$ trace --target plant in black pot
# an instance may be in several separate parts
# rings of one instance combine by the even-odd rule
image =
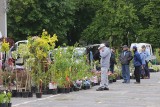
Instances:
[[[70,93],[70,80],[68,76],[66,77],[65,86],[65,93]]]
[[[91,84],[90,80],[86,79],[84,80],[83,81],[83,89],[85,90],[90,89],[91,85]]]
[[[42,91],[44,95],[47,95],[48,94],[48,90],[47,87],[48,89],[49,78],[48,80],[49,74],[48,76],[48,71],[44,71],[46,72],[43,72],[43,90]]]
[[[113,82],[116,82],[117,78],[117,74],[116,73],[112,74],[113,76]]]
[[[11,107],[11,102],[10,104],[12,94],[10,93],[12,92],[7,92],[7,94],[4,90],[4,93],[0,93],[0,107]]]
[[[56,95],[58,92],[57,87],[57,83],[55,82],[51,82],[53,83],[49,83],[49,89],[52,90],[51,94]]]
[[[65,93],[65,87],[64,83],[65,79],[63,77],[63,76],[59,78],[58,81],[58,93]]]
[[[7,92],[6,95],[6,100],[7,98],[6,102],[7,100],[7,107],[11,107],[12,103],[11,102],[12,93],[11,92]]]
[[[68,94],[70,86],[69,85],[70,79],[69,81],[70,71],[71,62],[72,54],[70,52],[70,48],[68,47],[66,48],[58,48],[54,54],[54,61],[55,59],[53,66],[54,70],[53,68],[54,73],[53,71],[54,76],[53,74],[54,82],[55,80],[58,86],[58,91],[59,93],[63,93],[67,92]]]
[[[24,69],[23,73],[24,72],[23,74],[25,75],[23,79],[24,83],[23,81],[23,86],[25,89],[21,92],[17,92],[17,94],[20,94],[18,95],[17,95],[18,97],[21,93],[23,98],[28,98],[29,94],[30,91],[31,93],[31,77],[30,73],[32,64],[33,66],[34,61],[32,57],[32,54],[30,52],[30,48],[29,50],[30,45],[26,43],[27,44],[21,44],[19,45],[17,50],[12,53],[12,57],[13,55],[14,59],[17,59],[19,57],[21,59],[22,59],[24,65],[23,65],[25,69]],[[18,79],[16,75],[16,83]]]
[[[109,83],[113,83],[113,75],[111,74],[109,75],[108,76]]]
[[[39,72],[33,72],[32,77],[36,86],[37,90],[36,91],[36,96],[37,98],[41,98],[42,96],[42,81],[41,77],[42,75],[41,71],[37,71]]]
[[[7,104],[5,102],[5,94],[4,93],[0,93],[0,107],[6,107]]]
[[[38,89],[36,95],[37,98],[41,98],[42,96],[42,79],[44,82],[44,72],[45,74],[44,65],[43,67],[44,63],[43,62],[47,60],[48,56],[49,50],[53,50],[55,46],[55,42],[58,41],[56,35],[50,36],[47,31],[43,30],[42,35],[39,36],[41,37],[29,38],[28,42],[30,45],[30,51],[32,55],[32,56],[35,60],[33,65],[32,67],[33,71],[32,69],[32,74],[33,80],[36,85],[37,89]]]
[[[115,79],[120,80],[121,79],[122,71],[121,73],[121,68],[117,65],[115,65],[115,69],[114,73],[118,74],[117,75],[117,78]]]
[[[49,76],[49,81],[48,94],[53,94],[53,95],[57,94],[57,79],[58,79],[60,78],[57,78],[56,69],[56,62],[52,62],[54,61],[52,59],[51,62],[49,65],[48,74],[49,74],[48,78]],[[55,57],[58,56],[54,54],[57,54],[55,53],[52,51],[50,52],[51,56],[54,55],[53,57],[54,57],[55,60]]]
[[[25,61],[25,68],[27,73],[27,77],[25,86],[25,90],[26,94],[28,94],[27,98],[28,97],[33,97],[32,83],[31,80],[32,82],[32,69],[31,69],[34,64],[35,61],[34,58],[33,59],[30,55]],[[34,89],[34,91],[35,91],[35,90]]]

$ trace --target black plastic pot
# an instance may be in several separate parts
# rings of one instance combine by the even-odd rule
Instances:
[[[36,93],[37,89],[37,87],[33,86],[31,88],[31,92],[34,93]]]
[[[96,83],[92,82],[91,84],[92,86],[96,86]]]
[[[119,76],[118,75],[117,80],[120,80],[122,78]]]
[[[87,89],[91,89],[90,88],[89,84],[88,86],[86,86]]]
[[[65,93],[65,88],[58,88],[58,93]]]
[[[79,91],[79,88],[75,87],[72,89],[75,91]]]
[[[87,89],[86,86],[83,86],[82,89],[86,90]]]
[[[73,87],[71,87],[70,90],[70,92],[73,92]]]
[[[113,82],[116,82],[116,79],[113,79]]]
[[[123,79],[122,75],[121,77],[120,75],[120,79]]]
[[[57,89],[53,89],[52,92],[53,95],[56,95],[57,93]]]
[[[41,92],[37,92],[36,94],[36,98],[42,98],[42,93]]]
[[[100,85],[100,80],[97,84],[96,82],[96,85]]]
[[[53,90],[54,89],[48,89],[47,92],[47,94],[52,94]]]
[[[33,92],[29,92],[28,97],[33,97]]]
[[[42,91],[43,95],[47,95],[47,90],[44,90]]]
[[[16,92],[16,97],[22,97],[22,92]]]
[[[11,107],[12,105],[12,103],[8,103],[8,107]]]
[[[12,97],[16,97],[17,90],[12,90]]]
[[[24,98],[28,98],[29,94],[29,92],[25,91],[27,92],[22,92],[22,97]]]
[[[90,86],[83,86],[84,91],[85,90],[90,89]]]
[[[69,93],[70,92],[70,88],[65,88],[65,93]]]
[[[109,80],[109,83],[113,83],[113,80]]]
[[[0,107],[8,107],[8,103],[0,103]]]

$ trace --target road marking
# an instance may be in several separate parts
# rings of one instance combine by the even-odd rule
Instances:
[[[57,94],[59,95],[53,95],[45,98],[35,99],[37,100],[28,101],[21,103],[13,105],[13,107],[15,107],[25,104],[31,103],[44,100],[54,97],[61,95],[62,94]]]

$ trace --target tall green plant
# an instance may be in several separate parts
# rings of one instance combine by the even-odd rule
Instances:
[[[45,62],[46,62],[48,57],[49,51],[54,49],[55,45],[55,42],[58,41],[57,36],[55,35],[51,36],[47,31],[43,30],[42,35],[39,37],[30,38],[28,39],[29,41],[29,46],[31,55],[34,59],[34,63],[32,67],[33,68],[32,71],[32,75],[33,79],[35,82],[37,86],[38,90],[39,93],[42,86],[42,82],[45,81],[46,77],[47,76],[43,74],[46,72],[44,66],[43,66]]]

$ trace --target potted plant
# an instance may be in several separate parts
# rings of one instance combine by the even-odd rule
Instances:
[[[0,93],[0,107],[6,107],[6,103],[4,103],[5,95],[4,93]]]
[[[21,65],[25,68],[24,69],[21,73],[22,73],[22,76],[18,77],[18,75],[17,77],[18,73],[16,69],[16,86],[17,94],[20,94],[17,96],[21,96],[22,94],[22,97],[27,98],[29,95],[30,81],[31,83],[30,77],[30,73],[29,71],[30,67],[29,69],[30,62],[28,62],[29,57],[30,59],[30,54],[28,44],[21,44],[19,45],[17,50],[12,52],[12,56],[16,61],[19,57],[19,59],[23,60],[23,65]],[[23,87],[25,89],[21,92],[19,92],[18,83],[18,82],[22,83],[20,85],[21,87],[23,83]],[[20,81],[17,80],[21,79],[20,80]]]
[[[36,85],[38,90],[37,90],[38,92],[36,94],[37,98],[41,98],[42,94],[42,82],[43,84],[45,80],[44,78],[44,74],[45,72],[43,64],[44,64],[43,62],[48,58],[48,54],[50,50],[54,49],[55,45],[56,40],[57,42],[57,37],[58,36],[54,35],[51,37],[44,29],[41,36],[42,37],[29,38],[30,50],[31,55],[32,53],[32,57],[34,57],[35,61],[33,66],[32,67],[32,76],[34,81]]]
[[[0,93],[0,107],[11,107],[11,102],[10,104],[12,94],[10,93],[12,92],[7,92],[7,94],[5,90],[3,93]]]
[[[113,74],[111,74],[109,75],[108,76],[109,83],[113,83]]]
[[[53,71],[52,76],[53,74],[52,81],[55,81],[53,82],[57,83],[58,88],[58,92],[61,93],[65,93],[65,89],[67,93],[68,92],[70,91],[68,91],[70,87],[69,75],[70,75],[69,67],[70,69],[70,58],[68,57],[68,53],[66,48],[58,48],[55,53],[54,56],[54,62],[52,66],[53,67]]]
[[[11,92],[7,92],[6,95],[7,102],[8,106],[6,107],[11,107],[12,103],[11,102],[12,93]]]
[[[120,70],[119,66],[117,64],[115,67],[115,73],[117,74],[117,78],[115,79],[120,80],[121,78],[122,72]]]
[[[55,64],[57,63],[51,63],[49,66],[49,70],[48,71],[50,74],[49,78],[50,78],[49,84],[49,88],[48,92],[49,94],[53,94],[53,95],[57,94],[57,79],[58,79],[55,71],[57,70],[55,70],[56,68]]]
[[[117,73],[113,73],[112,76],[113,74],[113,82],[116,82],[117,78],[116,80],[117,76]]]
[[[38,66],[40,67],[36,66],[38,67],[35,72],[33,69],[32,74],[32,81],[33,79],[35,86],[36,84],[37,91],[36,89],[37,93],[36,91],[36,96],[37,98],[41,98],[42,96],[42,85],[43,81],[42,80],[43,74],[41,69],[40,62],[36,64],[40,65]]]

